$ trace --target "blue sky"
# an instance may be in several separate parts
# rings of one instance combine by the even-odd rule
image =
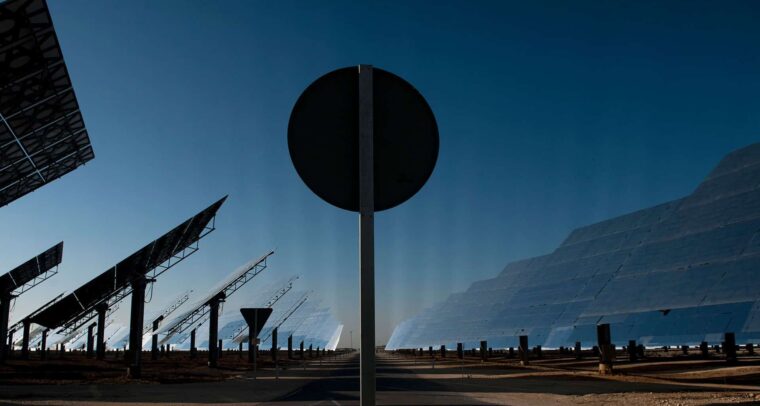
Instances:
[[[760,139],[760,5],[756,2],[658,2],[636,1],[586,2],[399,2],[115,1],[49,0],[52,16],[95,151],[95,161],[0,210],[0,266],[7,270],[62,240],[66,241],[61,273],[18,299],[13,316],[20,317],[63,290],[70,291],[227,193],[231,196],[217,217],[218,230],[204,240],[198,253],[162,277],[155,287],[156,307],[188,288],[203,292],[244,262],[276,247],[268,272],[280,277],[301,273],[301,287],[313,289],[346,325],[342,342],[347,345],[349,330],[358,331],[358,216],[323,203],[300,181],[289,159],[286,138],[287,120],[296,98],[311,81],[332,69],[369,62],[406,78],[426,97],[437,117],[441,140],[438,165],[426,187],[406,204],[376,216],[378,342],[385,342],[395,324],[474,281],[494,276],[510,261],[551,251],[573,228],[688,194],[725,153]]]

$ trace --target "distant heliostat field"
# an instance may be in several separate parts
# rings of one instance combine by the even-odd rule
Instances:
[[[596,342],[596,325],[610,323],[613,342],[622,345],[633,339],[647,346],[698,344],[703,341],[718,345],[726,332],[735,332],[737,343],[760,342],[760,286],[755,282],[760,260],[760,145],[754,144],[727,155],[690,196],[577,229],[552,253],[511,263],[495,278],[474,283],[464,292],[452,295],[445,301],[398,325],[388,343],[387,349],[414,348],[462,343],[471,348],[486,339],[492,348],[517,346],[518,335],[529,335],[531,345],[541,345],[547,348],[572,347],[577,340],[587,346]]]

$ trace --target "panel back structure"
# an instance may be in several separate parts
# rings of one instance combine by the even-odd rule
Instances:
[[[11,0],[0,3],[0,208],[5,205],[70,172],[94,158],[94,154],[58,41],[45,0]]]
[[[753,283],[760,267],[760,163],[760,144],[754,144],[727,155],[689,196],[574,230],[553,253],[508,264],[497,277],[473,283],[467,291],[451,295],[447,300],[398,325],[388,343],[388,349],[452,345],[460,341],[471,347],[483,339],[496,348],[517,346],[518,335],[529,335],[532,343],[548,348],[594,342],[596,324],[610,324],[613,343],[624,346],[630,339],[649,346],[672,345],[694,345],[702,342],[721,343],[725,332],[735,332],[739,342],[760,342],[760,285]]]
[[[0,276],[0,362],[4,361],[9,350],[8,345],[8,326],[10,314],[10,303],[14,298],[46,280],[56,274],[58,266],[62,262],[63,246],[63,241],[42,253]],[[24,321],[22,325],[28,345],[29,331],[29,321]]]
[[[217,212],[227,197],[225,196],[165,234],[135,252],[111,268],[97,276],[33,317],[32,322],[53,329],[61,328],[61,334],[69,334],[86,324],[96,316],[98,304],[106,304],[110,309],[132,292],[130,281],[139,277],[155,278],[198,250],[198,241],[215,229],[214,220]]]
[[[267,260],[275,251],[270,251],[258,259],[252,260],[236,269],[230,276],[211,291],[207,297],[196,303],[191,310],[179,316],[166,325],[159,333],[164,333],[164,337],[161,341],[162,345],[170,342],[174,337],[196,329],[207,320],[209,321],[209,337],[208,341],[209,351],[209,367],[216,367],[218,358],[217,340],[219,331],[218,327],[220,306],[227,298],[267,268]]]

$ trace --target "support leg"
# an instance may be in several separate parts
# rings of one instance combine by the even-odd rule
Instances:
[[[97,307],[98,316],[97,317],[97,332],[96,355],[97,360],[104,360],[106,347],[105,346],[105,334],[106,314],[108,310],[108,305],[105,303],[103,303]]]
[[[129,351],[130,355],[127,360],[128,366],[127,374],[129,378],[136,379],[141,377],[142,336],[144,317],[145,291],[147,283],[147,279],[142,275],[131,282],[132,289],[131,300]]]
[[[30,328],[31,322],[28,320],[23,320],[23,331],[22,342],[21,359],[28,359],[29,357]]]

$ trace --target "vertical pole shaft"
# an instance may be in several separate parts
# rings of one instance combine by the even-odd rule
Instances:
[[[91,358],[94,354],[94,335],[93,331],[94,331],[97,325],[97,323],[92,323],[92,324],[88,326],[87,339],[86,350],[86,354],[87,358]]]
[[[209,334],[209,344],[208,366],[213,368],[217,367],[218,355],[217,345],[218,333],[218,323],[219,301],[218,299],[213,299],[210,303],[210,311]]]
[[[254,375],[258,366],[256,364],[257,360],[257,346],[258,324],[258,310],[254,315],[254,324],[252,332],[249,326],[249,360],[253,363]]]
[[[614,354],[614,348],[612,345],[610,328],[609,324],[603,324],[597,325],[597,333],[598,345],[600,353],[599,370],[599,374],[608,374],[612,373]]]
[[[275,327],[272,332],[271,337],[272,344],[271,351],[272,360],[276,365],[277,360],[278,344],[277,342],[278,338],[278,329]]]
[[[519,350],[520,362],[523,367],[529,364],[528,345],[528,335],[520,335],[519,338]]]
[[[374,184],[373,83],[373,71],[371,65],[359,65],[359,184],[360,194],[359,200],[360,212],[360,331],[361,338],[360,369],[360,406],[375,406],[375,313],[374,286]]]
[[[159,356],[158,340],[158,336],[157,332],[159,325],[160,321],[161,320],[157,319],[153,321],[152,326],[151,350],[151,360],[157,360]]]
[[[108,308],[107,304],[103,303],[97,307],[98,316],[97,321],[97,331],[96,354],[96,358],[99,360],[105,360],[105,331],[106,315]]]
[[[727,363],[735,363],[737,360],[736,346],[735,335],[733,332],[728,332],[724,334],[725,345],[724,343],[724,351],[726,358]]]
[[[24,320],[23,323],[22,347],[22,351],[21,355],[22,359],[28,359],[29,355],[30,330],[31,321],[27,320]]]
[[[140,276],[131,281],[132,289],[131,302],[129,348],[130,354],[128,361],[128,376],[131,378],[141,378],[141,372],[142,338],[142,333],[144,318],[145,291],[147,283],[147,279],[143,276]]]
[[[627,349],[629,356],[629,361],[633,362],[637,360],[637,348],[636,341],[634,340],[629,340],[628,346]]]
[[[190,354],[190,358],[195,358],[196,354],[196,329],[193,329],[191,332]]]
[[[41,344],[41,349],[42,353],[41,354],[41,359],[46,361],[47,357],[47,339],[48,329],[44,329],[42,333]]]
[[[0,294],[0,365],[8,358],[8,354],[12,349],[12,343],[7,343],[6,339],[8,335],[8,328],[10,308],[10,302],[12,298],[11,294],[9,292]]]
[[[288,338],[288,349],[287,351],[288,359],[293,359],[293,337],[291,333]]]

